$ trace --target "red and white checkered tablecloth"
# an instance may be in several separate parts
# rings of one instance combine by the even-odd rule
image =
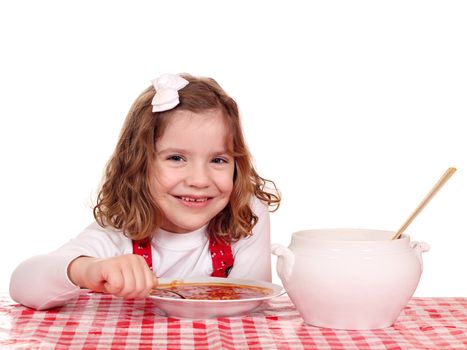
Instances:
[[[347,331],[313,327],[305,324],[288,297],[284,296],[272,299],[253,312],[244,316],[197,320],[171,318],[163,316],[150,299],[142,300],[124,300],[101,294],[87,293],[63,307],[46,311],[35,311],[16,304],[6,295],[0,296],[0,349],[277,349],[353,349],[357,350],[378,349],[467,349],[467,298],[413,298],[391,328],[367,331]]]

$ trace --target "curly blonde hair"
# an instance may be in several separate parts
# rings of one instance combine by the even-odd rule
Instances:
[[[250,201],[253,195],[268,205],[271,211],[277,210],[281,200],[279,192],[274,183],[259,176],[255,170],[243,134],[237,104],[220,86],[213,78],[194,77],[187,74],[180,74],[190,83],[179,91],[180,103],[172,110],[153,113],[151,102],[156,91],[152,86],[144,90],[131,107],[122,129],[117,146],[106,167],[102,183],[93,212],[96,221],[103,227],[109,225],[121,231],[132,240],[148,240],[160,225],[163,214],[156,204],[150,190],[149,179],[150,169],[156,153],[156,141],[161,137],[174,110],[186,110],[196,113],[214,109],[222,110],[233,141],[233,153],[235,165],[233,190],[228,205],[212,219],[208,225],[208,231],[211,236],[226,242],[233,242],[250,235],[258,219],[250,207]]]

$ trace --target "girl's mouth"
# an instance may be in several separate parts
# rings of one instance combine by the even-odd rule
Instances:
[[[210,200],[214,197],[210,197],[190,196],[175,196],[180,202],[180,203],[186,207],[193,208],[203,208],[207,206],[210,202]]]
[[[199,203],[201,202],[205,202],[210,198],[206,197],[199,198],[189,197],[177,197],[183,201],[190,202],[197,202]]]

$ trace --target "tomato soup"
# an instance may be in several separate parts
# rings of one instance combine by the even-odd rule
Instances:
[[[170,291],[178,293],[182,295],[187,299],[198,300],[232,300],[245,299],[260,298],[271,294],[272,290],[268,288],[256,286],[227,283],[182,283],[175,282],[170,284],[164,284],[157,286],[159,287],[150,294],[161,297],[180,298],[175,294],[170,292]]]

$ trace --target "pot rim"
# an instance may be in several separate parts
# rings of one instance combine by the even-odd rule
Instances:
[[[399,239],[395,240],[391,239],[395,232],[387,230],[362,228],[322,228],[320,229],[309,229],[297,231],[292,234],[292,240],[303,240],[317,242],[334,242],[354,244],[374,243],[389,243],[395,245],[400,244],[407,245],[410,241],[410,236],[404,233]],[[369,239],[368,236],[375,236],[374,239]]]

